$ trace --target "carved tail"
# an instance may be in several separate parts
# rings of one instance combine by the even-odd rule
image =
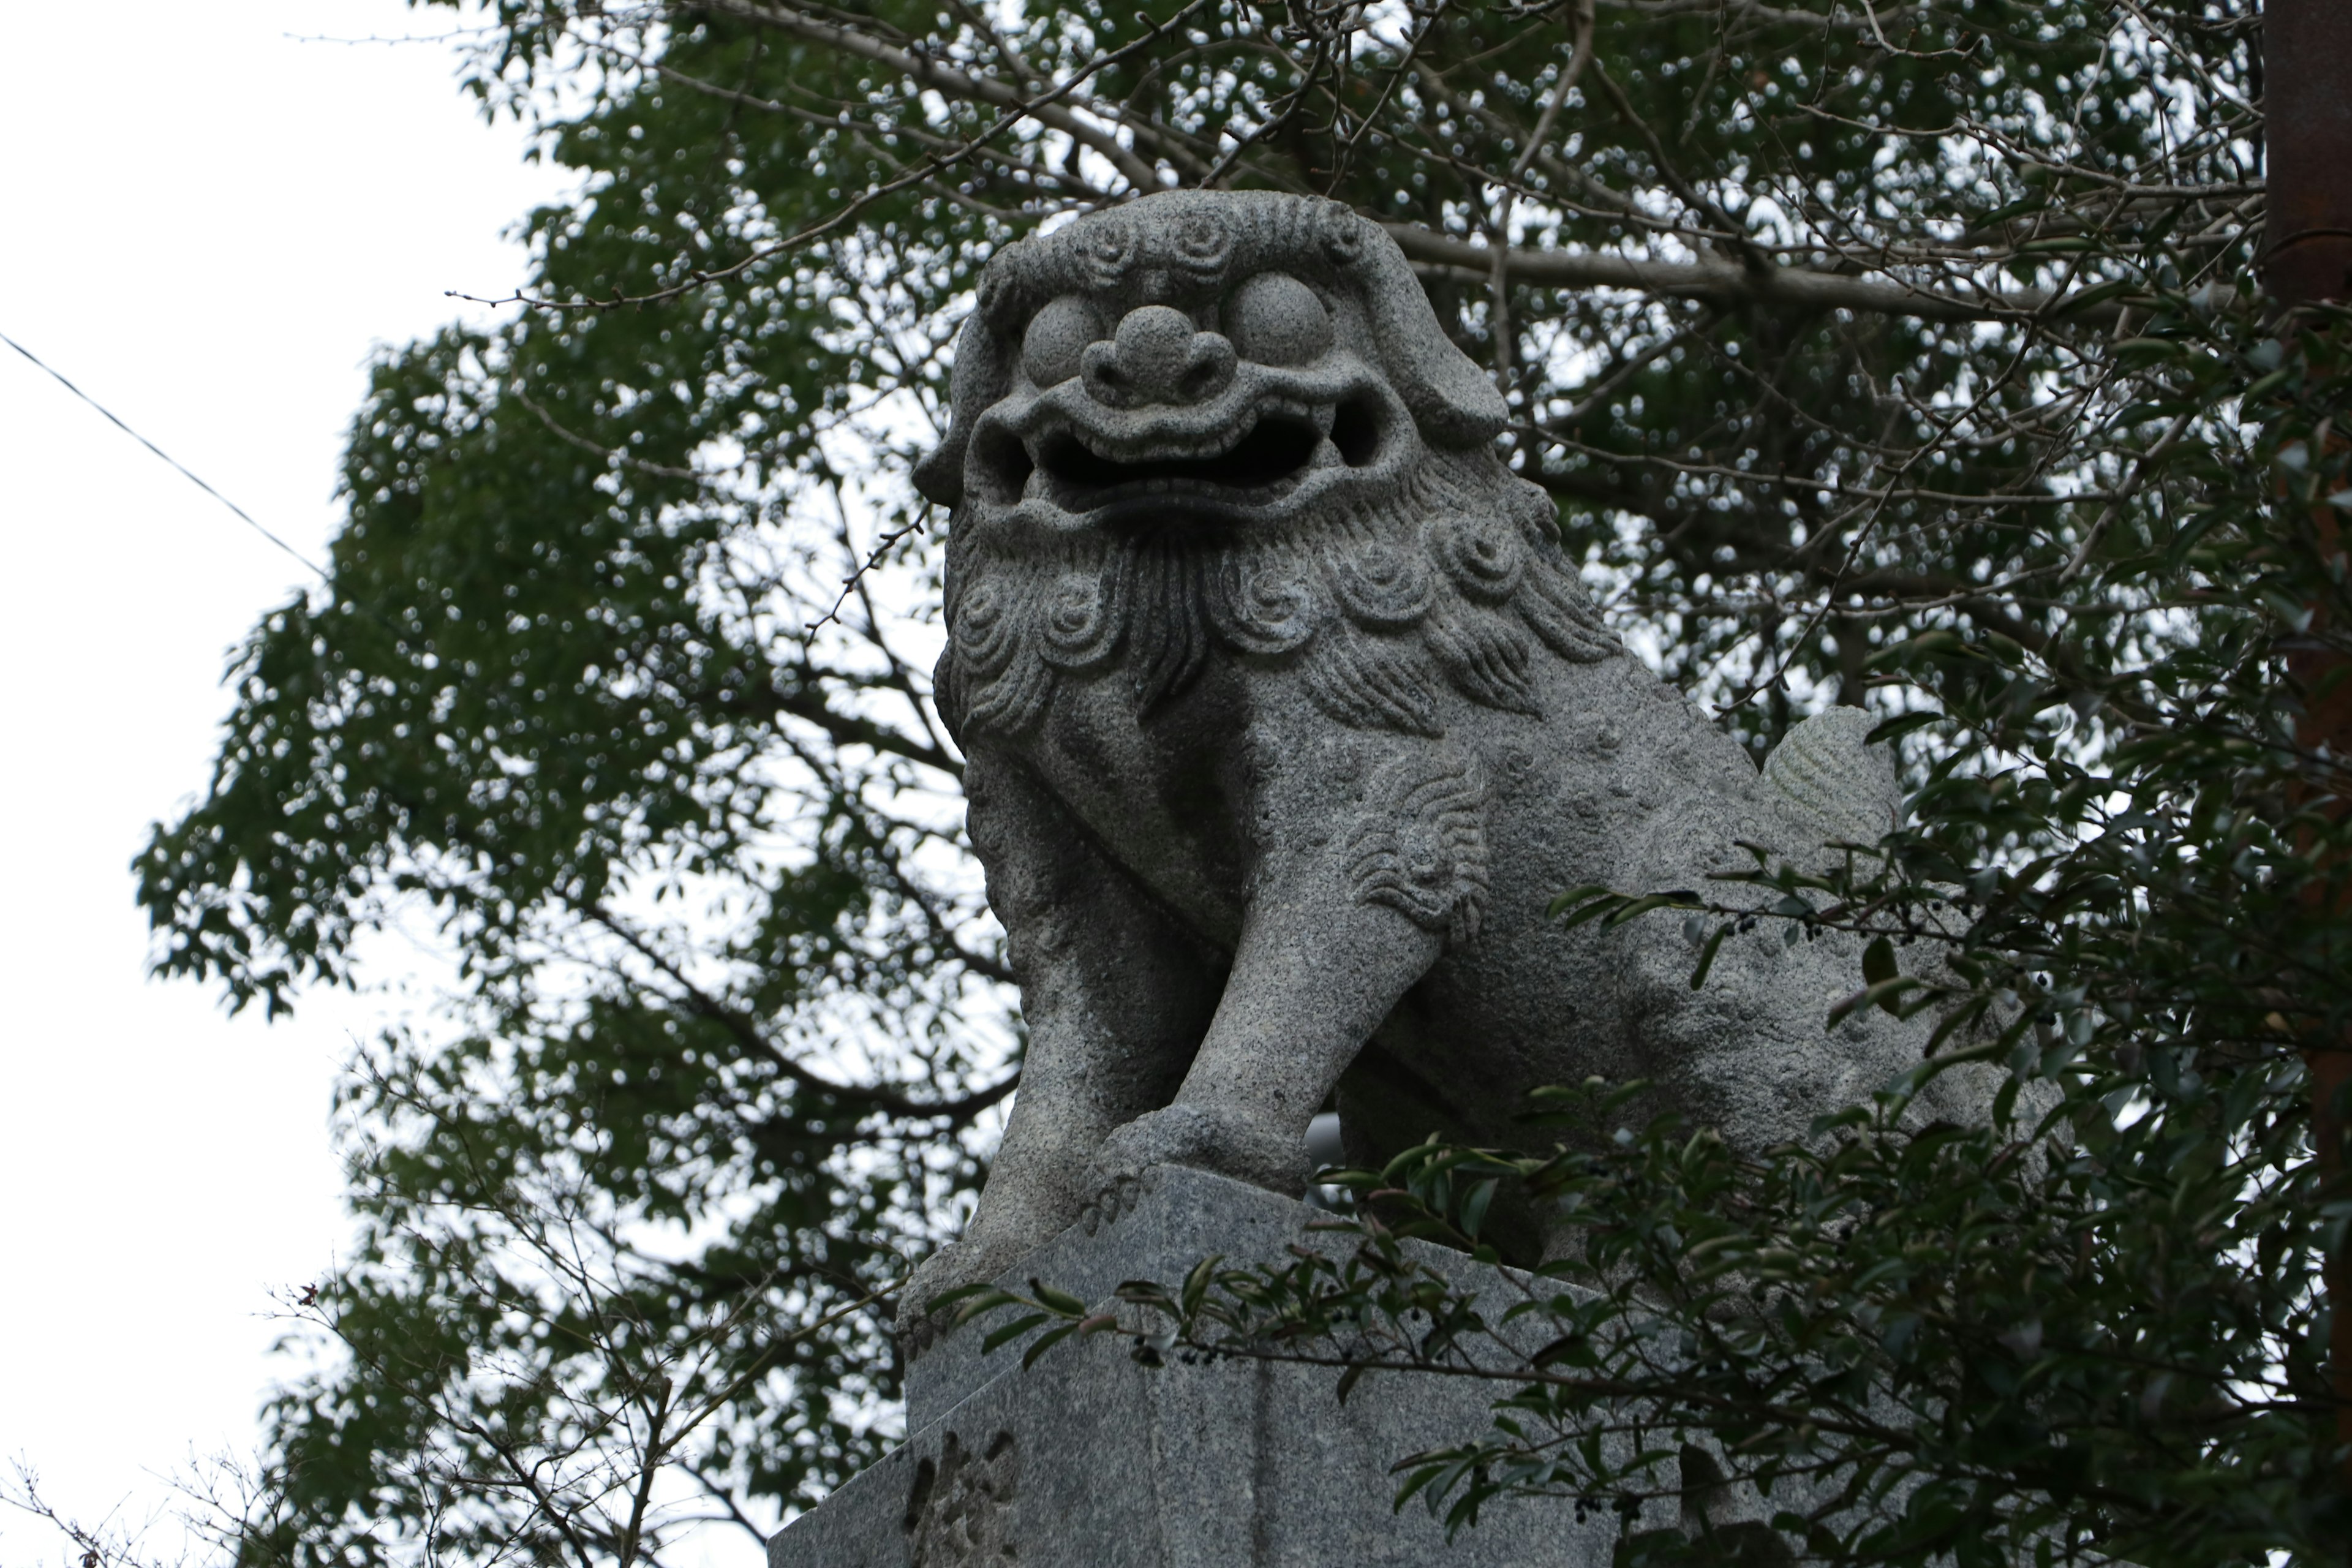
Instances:
[[[1835,840],[1873,844],[1901,823],[1903,799],[1891,749],[1865,742],[1876,721],[1864,710],[1839,706],[1805,721],[1792,729],[1764,763],[1763,776],[1782,798],[1790,819],[1805,832],[1807,851]]]

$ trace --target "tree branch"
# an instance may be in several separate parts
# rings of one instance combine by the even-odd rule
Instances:
[[[1810,310],[1843,310],[1935,321],[2065,321],[2111,327],[2127,309],[2147,309],[2144,298],[2107,295],[2071,304],[2075,295],[2034,289],[1970,294],[1907,284],[1892,279],[1856,277],[1786,265],[1752,268],[1720,260],[1675,262],[1599,253],[1512,249],[1504,254],[1504,270],[1512,282],[1538,287],[1630,289],[1667,297],[1696,299],[1727,306],[1759,304]],[[1382,225],[1421,273],[1484,287],[1495,274],[1493,248],[1406,224]]]
[[[778,5],[751,4],[744,0],[707,0],[694,8],[762,26],[850,56],[872,61],[951,97],[1014,110],[1069,136],[1109,161],[1139,192],[1158,189],[1161,183],[1155,168],[1106,131],[1050,100],[1055,93],[1032,100],[1003,81],[971,73],[887,44],[862,33],[815,19]]]
[[[1017,1087],[1019,1073],[1009,1074],[993,1084],[950,1100],[921,1101],[887,1089],[839,1083],[815,1073],[798,1063],[770,1039],[753,1019],[694,983],[681,969],[629,925],[601,904],[592,904],[589,910],[597,922],[661,972],[679,991],[678,1004],[685,1011],[717,1023],[750,1051],[771,1063],[790,1080],[813,1092],[865,1105],[887,1114],[911,1119],[944,1118],[962,1121],[1006,1097]]]

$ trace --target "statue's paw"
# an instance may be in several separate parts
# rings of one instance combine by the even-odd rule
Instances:
[[[992,1281],[1017,1261],[1017,1256],[999,1256],[1004,1249],[983,1247],[969,1237],[945,1245],[918,1266],[899,1292],[895,1322],[896,1331],[910,1360],[926,1353],[953,1325],[960,1302],[936,1307],[939,1297],[965,1286]]]
[[[917,1267],[899,1291],[895,1321],[897,1334],[910,1360],[926,1352],[938,1340],[952,1317],[952,1310],[932,1311],[931,1303],[940,1295],[968,1281],[963,1276],[963,1247],[960,1242],[949,1242]]]
[[[1114,1131],[1095,1155],[1083,1185],[1090,1199],[1085,1219],[1089,1230],[1132,1209],[1140,1195],[1143,1173],[1154,1165],[1173,1164],[1211,1172],[1296,1197],[1304,1191],[1311,1173],[1304,1139],[1286,1136],[1254,1121],[1191,1105],[1175,1104],[1137,1119]]]

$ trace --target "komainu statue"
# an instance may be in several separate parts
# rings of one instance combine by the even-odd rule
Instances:
[[[1862,984],[1854,945],[1834,937],[1788,945],[1774,921],[1727,942],[1700,990],[1679,920],[1567,929],[1546,910],[1570,887],[1706,888],[1708,870],[1749,863],[1742,839],[1801,856],[1833,839],[1876,840],[1898,805],[1891,763],[1865,752],[1859,712],[1826,715],[1795,730],[1760,774],[1740,746],[1622,648],[1580,586],[1545,492],[1511,474],[1492,446],[1506,407],[1479,369],[1447,340],[1402,256],[1379,227],[1333,203],[1277,195],[1177,192],[1149,196],[1011,247],[991,264],[957,353],[949,437],[917,474],[925,494],[952,508],[938,704],[967,755],[970,828],[1021,984],[1030,1042],[1016,1107],[968,1234],[923,1266],[901,1310],[915,1326],[940,1290],[997,1275],[1151,1163],[1174,1162],[1297,1194],[1310,1177],[1304,1134],[1334,1091],[1351,1162],[1374,1162],[1432,1133],[1504,1144],[1530,1089],[1598,1075],[1654,1079],[1686,1115],[1748,1146],[1792,1135],[1917,1062],[1926,1030],[1870,1012],[1827,1029],[1832,1005]],[[1496,1207],[1507,1246],[1540,1250],[1540,1223]]]

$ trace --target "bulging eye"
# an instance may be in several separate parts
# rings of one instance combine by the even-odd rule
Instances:
[[[1041,388],[1055,385],[1079,374],[1082,353],[1090,344],[1104,338],[1100,319],[1092,305],[1080,296],[1067,294],[1046,304],[1031,321],[1023,338],[1023,366],[1031,382]]]
[[[1319,358],[1331,347],[1333,332],[1330,318],[1319,298],[1306,284],[1282,272],[1265,272],[1251,278],[1233,296],[1224,311],[1225,333],[1241,357],[1257,363],[1278,366],[1303,365]]]

